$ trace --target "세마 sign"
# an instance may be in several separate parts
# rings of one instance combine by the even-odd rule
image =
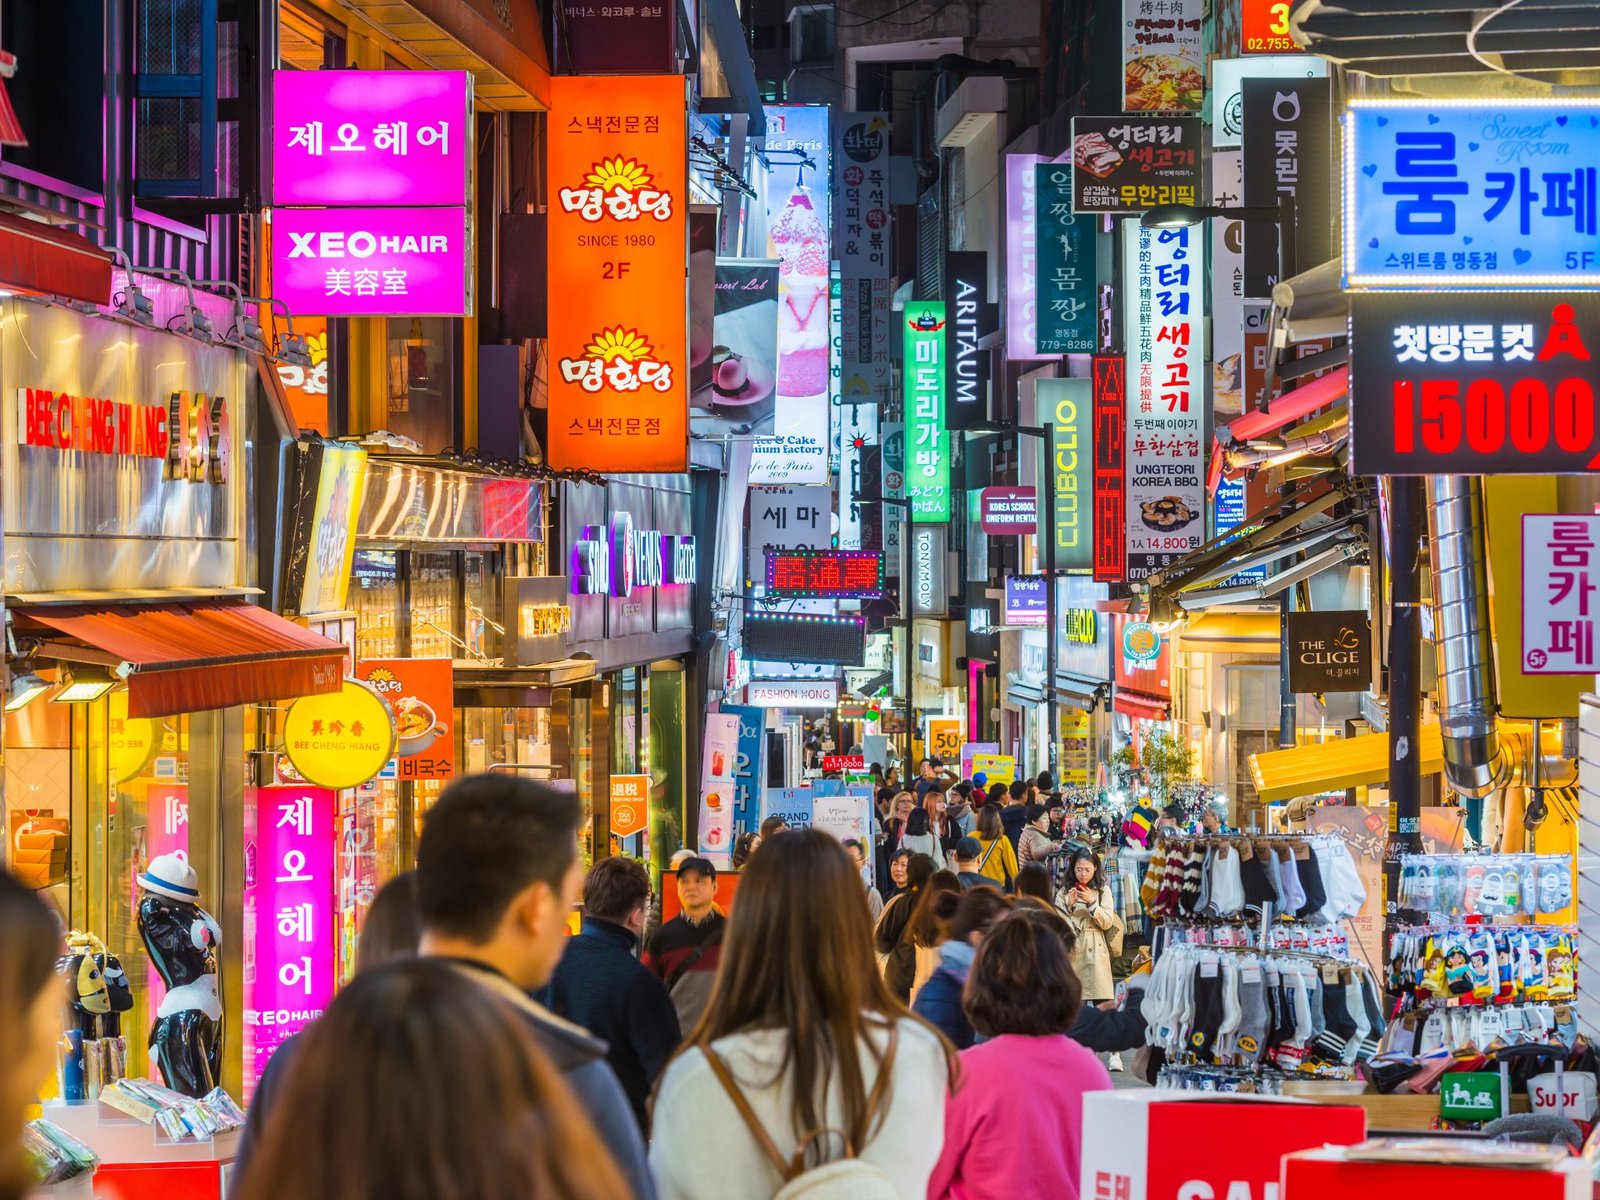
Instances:
[[[316,71],[282,70],[273,72],[273,204],[280,206],[465,206],[468,202],[468,154],[472,144],[472,79],[467,71]]]
[[[469,316],[472,308],[467,265],[468,233],[464,208],[352,208],[277,209],[271,214],[272,276],[275,296],[293,309],[333,317],[374,316]]]

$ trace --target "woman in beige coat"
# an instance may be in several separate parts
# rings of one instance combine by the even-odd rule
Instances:
[[[1104,876],[1099,858],[1092,851],[1082,850],[1075,856],[1069,869],[1069,882],[1057,892],[1056,905],[1073,929],[1077,939],[1071,954],[1072,964],[1083,986],[1083,997],[1086,1002],[1096,1003],[1114,998],[1112,960],[1121,950],[1124,928]]]

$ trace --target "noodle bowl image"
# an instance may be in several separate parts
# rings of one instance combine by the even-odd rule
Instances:
[[[398,740],[397,754],[401,757],[409,757],[429,749],[442,733],[436,715],[430,706],[414,697],[404,697],[395,703],[396,725]]]

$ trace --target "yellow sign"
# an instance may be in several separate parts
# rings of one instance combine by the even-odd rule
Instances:
[[[974,776],[981,773],[986,777],[986,784],[992,785],[997,782],[1009,784],[1015,780],[1015,760],[1013,756],[980,754],[973,757],[972,766]]]
[[[374,689],[359,681],[347,678],[339,692],[302,697],[290,705],[284,724],[284,750],[292,765],[307,781],[323,787],[339,789],[355,787],[375,777],[394,756],[396,747],[396,727],[393,711]]]
[[[613,775],[610,779],[610,825],[612,834],[622,838],[644,831],[648,828],[648,801],[650,777],[646,775]]]
[[[928,722],[928,756],[937,758],[946,763],[959,762],[962,742],[962,721],[958,718],[937,718],[929,717]]]
[[[151,718],[130,718],[127,689],[117,689],[108,696],[108,741],[110,774],[114,783],[121,783],[137,777],[143,770],[157,750],[160,737],[159,723]]]
[[[336,612],[345,606],[353,557],[357,523],[362,503],[367,462],[365,449],[317,442],[309,452],[314,463],[320,454],[316,495],[309,530],[301,535],[309,539],[305,549],[305,573],[299,601],[300,614]]]

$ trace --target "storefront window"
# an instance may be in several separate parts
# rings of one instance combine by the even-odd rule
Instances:
[[[387,429],[416,440],[424,453],[438,453],[455,443],[453,429],[456,322],[448,318],[392,318],[387,321],[388,405]]]
[[[456,575],[457,571],[456,555],[450,552],[431,553],[411,552],[410,557],[410,643],[408,656],[419,658],[455,658]]]
[[[640,682],[641,671],[634,668],[627,668],[617,673],[613,694],[613,719],[612,774],[636,774],[640,773],[639,732],[641,727]]]
[[[653,663],[649,670],[648,757],[650,778],[650,857],[655,863],[664,864],[678,848],[689,844],[684,821],[686,795],[685,714],[685,682],[681,664],[674,662]]]

